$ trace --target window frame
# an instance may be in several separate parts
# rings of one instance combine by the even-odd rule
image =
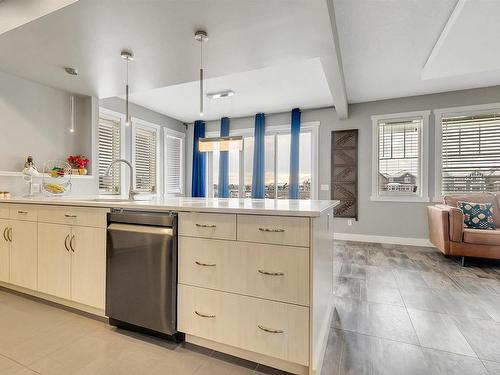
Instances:
[[[144,194],[152,194],[156,195],[160,194],[163,190],[163,186],[159,185],[162,183],[161,178],[161,171],[163,167],[161,159],[161,152],[160,154],[161,146],[160,144],[161,140],[160,134],[161,130],[161,126],[132,116],[131,121],[131,156],[132,166],[134,171],[133,182],[133,190],[136,190],[136,168],[135,155],[136,157],[135,144],[136,133],[139,128],[148,131],[155,131],[156,137],[156,159],[157,163],[156,168],[156,178],[155,176],[156,183],[156,187],[155,191],[151,192],[144,192]]]
[[[428,178],[429,131],[429,118],[432,111],[428,110],[423,111],[418,111],[389,114],[375,115],[371,116],[372,122],[372,193],[370,199],[372,201],[407,202],[430,202],[428,188],[429,183]],[[379,124],[380,120],[389,121],[399,121],[414,120],[417,119],[422,119],[422,124],[419,154],[419,195],[383,195],[379,194]]]
[[[167,192],[167,163],[165,159],[167,154],[167,136],[179,138],[182,140],[181,151],[181,163],[180,167],[181,173],[180,179],[181,183],[180,194],[179,192],[178,196],[185,196],[185,178],[186,140],[186,134],[169,128],[163,127],[163,184],[163,193],[166,197],[168,195],[175,196],[177,195]]]
[[[474,105],[466,106],[462,106],[434,109],[433,112],[435,120],[435,174],[434,178],[435,178],[433,202],[442,202],[443,197],[442,190],[442,120],[443,116],[456,115],[476,115],[485,114],[493,112],[500,112],[500,103],[490,103],[486,104]]]
[[[97,155],[99,159],[99,125],[100,117],[112,121],[118,121],[120,124],[120,158],[125,160],[126,156],[126,137],[125,116],[124,114],[114,111],[108,109],[103,107],[99,107],[99,116],[97,124]],[[120,191],[117,193],[108,193],[100,191],[98,185],[98,195],[122,195],[127,181],[125,174],[126,172],[124,164],[120,162]],[[99,161],[98,159],[97,174],[98,184],[99,186]]]
[[[318,153],[319,139],[319,127],[321,123],[317,121],[312,122],[303,122],[301,125],[301,132],[311,132],[311,161],[312,165],[311,170],[311,200],[318,199],[318,193],[319,187],[318,183],[319,157]],[[206,185],[206,197],[213,197],[213,187],[211,182],[213,179],[213,173],[212,169],[213,161],[213,157],[210,151],[207,156],[206,171],[207,184]],[[265,136],[273,135],[276,143],[276,136],[280,134],[291,134],[291,124],[279,125],[266,126],[265,132]],[[245,189],[244,182],[244,151],[239,151],[239,193],[240,199],[244,198],[244,193]],[[230,129],[230,136],[254,137],[254,128]],[[274,180],[276,181],[277,172],[276,167],[276,162],[277,146],[274,149],[274,161],[275,165],[274,172]],[[217,131],[206,132],[206,137],[219,137],[219,132]],[[275,195],[277,198],[277,184],[275,184]]]

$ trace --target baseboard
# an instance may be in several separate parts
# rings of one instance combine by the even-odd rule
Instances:
[[[363,242],[381,243],[390,244],[407,245],[416,246],[433,247],[432,243],[428,239],[424,238],[396,237],[388,236],[381,236],[360,234],[344,233],[334,233],[334,239],[339,240],[343,240]]]

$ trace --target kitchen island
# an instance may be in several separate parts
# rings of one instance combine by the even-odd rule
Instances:
[[[0,230],[4,234],[0,252],[0,285],[21,292],[101,316],[105,316],[106,239],[107,213],[112,209],[164,212],[173,211],[179,213],[178,242],[178,331],[186,333],[186,341],[297,374],[319,374],[326,345],[332,316],[333,258],[333,209],[338,202],[331,201],[174,198],[159,198],[149,201],[130,201],[101,197],[16,198],[0,200]]]

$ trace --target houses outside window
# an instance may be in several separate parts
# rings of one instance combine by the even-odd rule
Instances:
[[[500,103],[462,107],[439,109],[434,111],[436,120],[436,172],[435,200],[440,200],[442,196],[447,194],[500,191]]]
[[[289,189],[290,155],[290,125],[285,126],[270,126],[266,127],[265,146],[265,198],[272,199],[288,199]],[[253,129],[240,129],[230,133],[233,135],[240,135],[244,137],[243,151],[229,151],[229,198],[250,198],[252,190],[253,156],[254,142]],[[317,157],[318,129],[319,123],[306,123],[301,126],[299,168],[299,191],[300,199],[315,199],[317,195]],[[208,156],[207,169],[207,197],[218,197],[219,156],[219,152],[210,152]],[[207,133],[206,137],[217,137],[218,133]]]
[[[372,185],[372,200],[393,201],[428,201],[427,157],[428,151],[428,131],[429,111],[372,116],[373,128],[373,162]]]

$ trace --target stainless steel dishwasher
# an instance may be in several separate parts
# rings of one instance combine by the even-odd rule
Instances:
[[[177,213],[158,213],[131,211],[115,209],[108,214],[107,246],[106,314],[111,324],[119,327],[143,331],[150,333],[174,338],[178,338],[176,327],[177,293]]]

